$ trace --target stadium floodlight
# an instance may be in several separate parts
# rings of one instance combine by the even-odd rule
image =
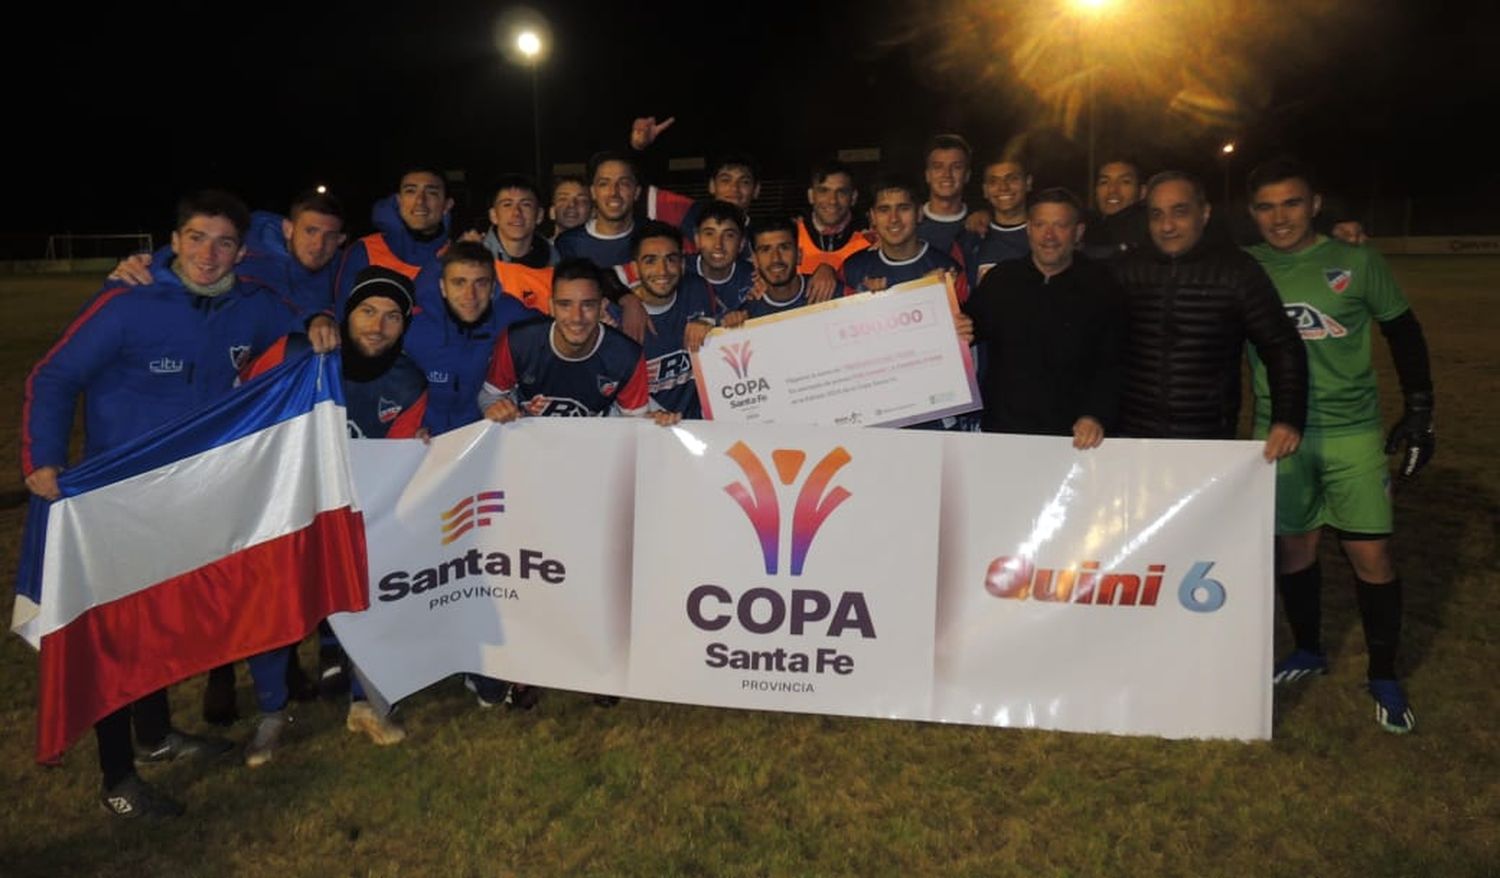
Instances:
[[[1077,13],[1088,16],[1098,15],[1105,11],[1109,6],[1113,5],[1113,0],[1070,0],[1071,5]]]
[[[526,30],[519,33],[516,38],[516,44],[519,51],[530,60],[534,60],[541,54],[542,44],[540,37],[535,31]]]
[[[1226,156],[1234,153],[1236,149],[1236,145],[1232,140],[1223,144],[1220,151]]]
[[[327,185],[319,184],[316,188],[316,192],[321,195],[323,194],[327,194],[328,190]]]

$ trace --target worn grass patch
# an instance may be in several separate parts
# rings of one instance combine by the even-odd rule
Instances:
[[[1400,486],[1395,551],[1408,585],[1403,663],[1419,722],[1418,733],[1401,739],[1379,731],[1363,687],[1364,648],[1345,565],[1332,551],[1327,558],[1326,634],[1334,673],[1277,697],[1275,739],[1269,743],[1181,742],[749,712],[633,702],[605,711],[583,696],[553,691],[530,714],[482,710],[451,680],[411,699],[402,710],[410,735],[401,746],[381,750],[344,732],[339,705],[303,705],[276,762],[251,773],[231,758],[207,767],[168,766],[147,775],[190,803],[190,815],[173,823],[139,826],[111,820],[98,808],[94,742],[86,738],[53,770],[32,763],[36,658],[18,637],[0,638],[0,858],[0,875],[366,876],[569,875],[1481,876],[1500,872],[1500,749],[1494,729],[1500,706],[1493,680],[1500,604],[1496,524],[1500,519],[1500,427],[1499,258],[1406,257],[1392,260],[1429,334],[1438,389],[1439,456],[1416,483]],[[0,576],[13,580],[22,515],[16,428],[25,374],[93,289],[92,278],[0,276],[0,399],[10,413],[0,438]],[[197,730],[201,679],[172,690],[179,724]],[[1378,341],[1388,415],[1400,406],[1382,344]],[[254,712],[248,686],[242,685],[241,711]],[[230,733],[243,741],[251,731],[244,721]]]

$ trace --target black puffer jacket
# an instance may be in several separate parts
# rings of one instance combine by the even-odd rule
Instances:
[[[1130,325],[1125,378],[1120,412],[1121,432],[1126,436],[1197,439],[1234,438],[1238,416],[1244,343],[1248,338],[1267,367],[1272,397],[1272,420],[1301,430],[1305,423],[1308,385],[1306,350],[1270,279],[1251,257],[1236,247],[1203,241],[1176,259],[1166,256],[1149,243],[1115,263],[1118,277],[1126,293]]]

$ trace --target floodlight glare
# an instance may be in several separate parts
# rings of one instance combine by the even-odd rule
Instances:
[[[517,37],[516,44],[521,53],[529,58],[534,58],[541,52],[541,38],[533,31],[528,30],[520,33]]]

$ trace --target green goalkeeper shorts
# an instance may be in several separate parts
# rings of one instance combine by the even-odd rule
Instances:
[[[1298,452],[1278,462],[1276,489],[1276,532],[1280,535],[1306,533],[1328,526],[1347,533],[1361,535],[1389,535],[1393,526],[1390,473],[1384,449],[1384,440],[1378,429],[1348,434],[1329,435],[1315,431],[1304,432]],[[1257,438],[1265,438],[1265,427],[1257,429]]]

